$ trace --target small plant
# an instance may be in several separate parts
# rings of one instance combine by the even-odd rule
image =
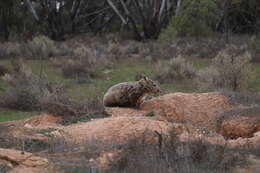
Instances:
[[[62,65],[62,70],[64,77],[69,78],[73,78],[82,83],[83,82],[88,82],[91,78],[95,77],[96,73],[96,65],[97,61],[95,57],[91,54],[89,49],[83,46],[76,49],[75,48],[74,54],[75,56],[67,61],[65,61],[63,67]]]
[[[1,95],[1,99],[0,104],[2,107],[19,110],[28,111],[36,110],[40,110],[40,101],[45,97],[56,91],[58,87],[52,85],[48,82],[44,76],[41,77],[34,74],[33,74],[32,70],[22,61],[16,60],[12,62],[12,71],[1,78],[4,80],[9,84],[9,88]]]
[[[21,53],[20,44],[14,42],[11,42],[7,43],[0,43],[1,47],[0,45],[0,58],[11,58],[19,56]]]
[[[72,78],[77,80],[77,82],[89,82],[90,79],[94,77],[95,77],[96,73],[95,72],[94,64],[90,64],[92,63],[87,60],[88,59],[77,58],[75,61],[75,59],[67,61],[62,67],[62,72],[64,77],[68,78]]]
[[[7,166],[9,165],[2,163],[0,163],[0,172],[2,173],[6,173],[10,171],[11,169],[11,167],[8,167],[11,165]]]
[[[45,59],[53,56],[57,53],[57,49],[55,45],[54,41],[45,36],[41,35],[42,36],[37,36],[33,38],[33,40],[23,45],[21,45],[25,54],[31,58],[40,58],[38,57]]]
[[[56,93],[54,92],[46,96],[40,100],[41,110],[42,110],[56,116],[62,116],[63,118],[62,122],[60,122],[64,125],[69,125],[73,123],[90,121],[93,118],[99,118],[107,116],[103,114],[103,106],[102,99],[97,97],[98,98],[90,98],[83,100],[80,101],[72,99],[62,94]]]
[[[8,70],[5,66],[1,65],[0,66],[0,76],[5,76],[3,75],[7,74]]]
[[[199,72],[197,77],[198,89],[202,91],[219,90],[237,91],[241,91],[245,90],[249,88],[251,83],[255,77],[255,73],[253,68],[251,64],[251,56],[242,46],[242,48],[231,45],[231,46],[219,52],[219,54],[213,59],[210,67],[205,70]]]
[[[197,71],[195,69],[192,64],[185,60],[182,56],[179,56],[176,58],[171,59],[168,63],[163,64],[159,64],[159,69],[158,67],[159,73],[156,77],[156,79],[162,83],[169,83],[173,81],[182,80],[193,79],[196,75]]]

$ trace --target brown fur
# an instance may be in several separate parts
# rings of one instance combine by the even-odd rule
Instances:
[[[147,94],[158,93],[160,90],[159,86],[152,80],[146,77],[145,77],[140,80],[135,82],[128,82],[120,83],[111,87],[104,96],[103,100],[104,106],[113,107],[119,106],[122,107],[139,107],[142,102],[144,98]]]

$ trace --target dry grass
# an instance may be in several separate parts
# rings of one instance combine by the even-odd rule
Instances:
[[[10,171],[11,169],[12,168],[7,165],[8,164],[2,163],[0,161],[0,172],[2,173],[6,173]]]
[[[209,172],[213,171],[218,172],[227,172],[236,166],[245,166],[249,163],[245,162],[246,153],[230,149],[222,145],[214,145],[202,140],[193,140],[185,142],[180,142],[174,134],[171,136],[164,136],[157,132],[154,132],[154,136],[158,137],[158,143],[151,144],[148,138],[146,138],[149,134],[144,133],[141,139],[134,138],[126,144],[117,144],[112,141],[104,143],[98,140],[92,140],[85,143],[83,148],[79,144],[68,143],[63,139],[57,139],[51,144],[51,148],[49,156],[58,167],[64,169],[64,168],[69,169],[87,170],[94,166],[92,161],[100,157],[104,152],[117,153],[121,153],[112,160],[108,160],[108,169],[104,172],[123,173],[137,173],[141,172],[146,173],[162,173],[185,172],[189,173],[194,172]],[[94,165],[102,167],[103,165]]]
[[[159,65],[158,69],[159,73],[155,78],[162,83],[170,83],[175,81],[188,80],[192,79],[197,76],[196,75],[197,71],[196,70],[190,62],[186,61],[183,57],[179,56],[176,58],[174,58],[170,60],[170,61],[166,63],[160,64]]]
[[[52,40],[45,36],[37,36],[33,38],[33,40],[21,45],[21,48],[23,52],[24,52],[27,57],[34,59],[46,59],[53,56],[57,54],[57,49],[55,44]]]
[[[85,47],[80,47],[74,50],[74,56],[66,61],[64,63],[61,68],[62,68],[63,76],[66,78],[73,78],[79,81],[87,81],[94,77],[95,77],[97,65],[97,58],[89,53],[92,51],[90,50]]]

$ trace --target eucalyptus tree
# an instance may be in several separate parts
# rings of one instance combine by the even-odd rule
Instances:
[[[10,31],[11,26],[14,24],[14,19],[17,8],[18,3],[19,5],[19,0],[0,0],[0,25],[1,31],[2,33],[3,31],[5,40],[7,40],[9,39]]]
[[[171,16],[174,15],[174,11],[177,7],[178,1],[174,0],[107,0],[109,5],[114,11],[120,19],[123,25],[128,25],[134,33],[137,39],[141,40],[142,39],[155,39],[159,36],[161,29],[167,25]]]

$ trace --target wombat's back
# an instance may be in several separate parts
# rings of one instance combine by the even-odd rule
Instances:
[[[109,88],[105,95],[104,94],[103,102],[104,106],[126,106],[128,103],[128,94],[129,88],[133,87],[135,83],[133,82],[124,82],[115,85]]]

